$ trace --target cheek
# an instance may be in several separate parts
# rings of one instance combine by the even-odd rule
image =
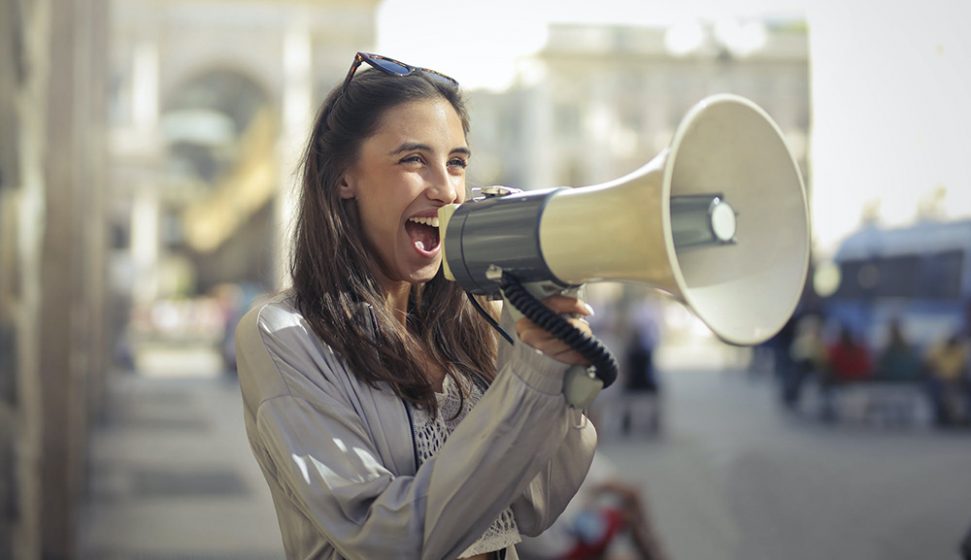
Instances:
[[[358,203],[366,233],[373,243],[380,244],[388,244],[394,242],[394,238],[400,234],[403,217],[415,201],[421,194],[421,186],[401,177],[383,177],[381,181],[377,181],[367,186],[372,187],[361,193],[358,197]],[[378,184],[381,188],[373,188]]]
[[[392,209],[378,207],[374,209],[370,222],[370,233],[376,237],[382,238],[386,241],[396,233],[398,220]]]
[[[356,203],[360,230],[363,235],[372,246],[373,249],[378,249],[387,243],[387,239],[390,228],[388,224],[389,221],[387,211],[379,204],[375,204],[373,200],[364,201],[359,195]]]

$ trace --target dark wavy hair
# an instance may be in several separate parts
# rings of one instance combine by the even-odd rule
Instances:
[[[427,284],[412,286],[406,327],[401,325],[386,306],[384,295],[372,271],[376,269],[375,255],[368,249],[354,200],[340,198],[337,186],[342,175],[356,160],[363,141],[375,133],[386,111],[403,103],[438,98],[448,100],[459,116],[467,137],[470,121],[459,89],[426,77],[420,72],[405,77],[391,76],[375,70],[365,70],[355,75],[345,88],[335,88],[320,107],[302,162],[302,183],[294,231],[294,243],[290,269],[296,305],[316,334],[341,356],[355,376],[375,387],[390,387],[398,396],[435,415],[438,409],[433,387],[421,365],[423,355],[442,366],[448,376],[464,375],[488,385],[495,376],[496,334],[466,298],[460,286],[443,278],[441,269]],[[360,313],[363,304],[372,313]]]

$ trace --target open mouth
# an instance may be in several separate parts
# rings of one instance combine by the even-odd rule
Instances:
[[[411,240],[413,246],[421,253],[428,253],[434,251],[440,245],[439,226],[438,216],[432,217],[413,217],[408,219],[405,223],[405,228]]]

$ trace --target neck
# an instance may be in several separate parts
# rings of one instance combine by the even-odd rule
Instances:
[[[398,282],[385,286],[385,300],[387,307],[392,313],[401,326],[405,326],[406,324],[411,285],[406,282]]]
[[[377,283],[383,291],[386,309],[392,313],[400,326],[405,327],[407,322],[407,317],[408,307],[411,289],[411,284],[406,281],[391,279],[380,266],[374,266],[372,270]]]

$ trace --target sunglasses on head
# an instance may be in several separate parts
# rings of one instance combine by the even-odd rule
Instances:
[[[361,52],[357,52],[353,62],[342,85],[341,90],[345,89],[362,63],[367,63],[375,69],[389,75],[403,77],[419,72],[431,79],[445,84],[451,87],[458,87],[458,83],[455,79],[433,70],[414,66],[377,54]]]

